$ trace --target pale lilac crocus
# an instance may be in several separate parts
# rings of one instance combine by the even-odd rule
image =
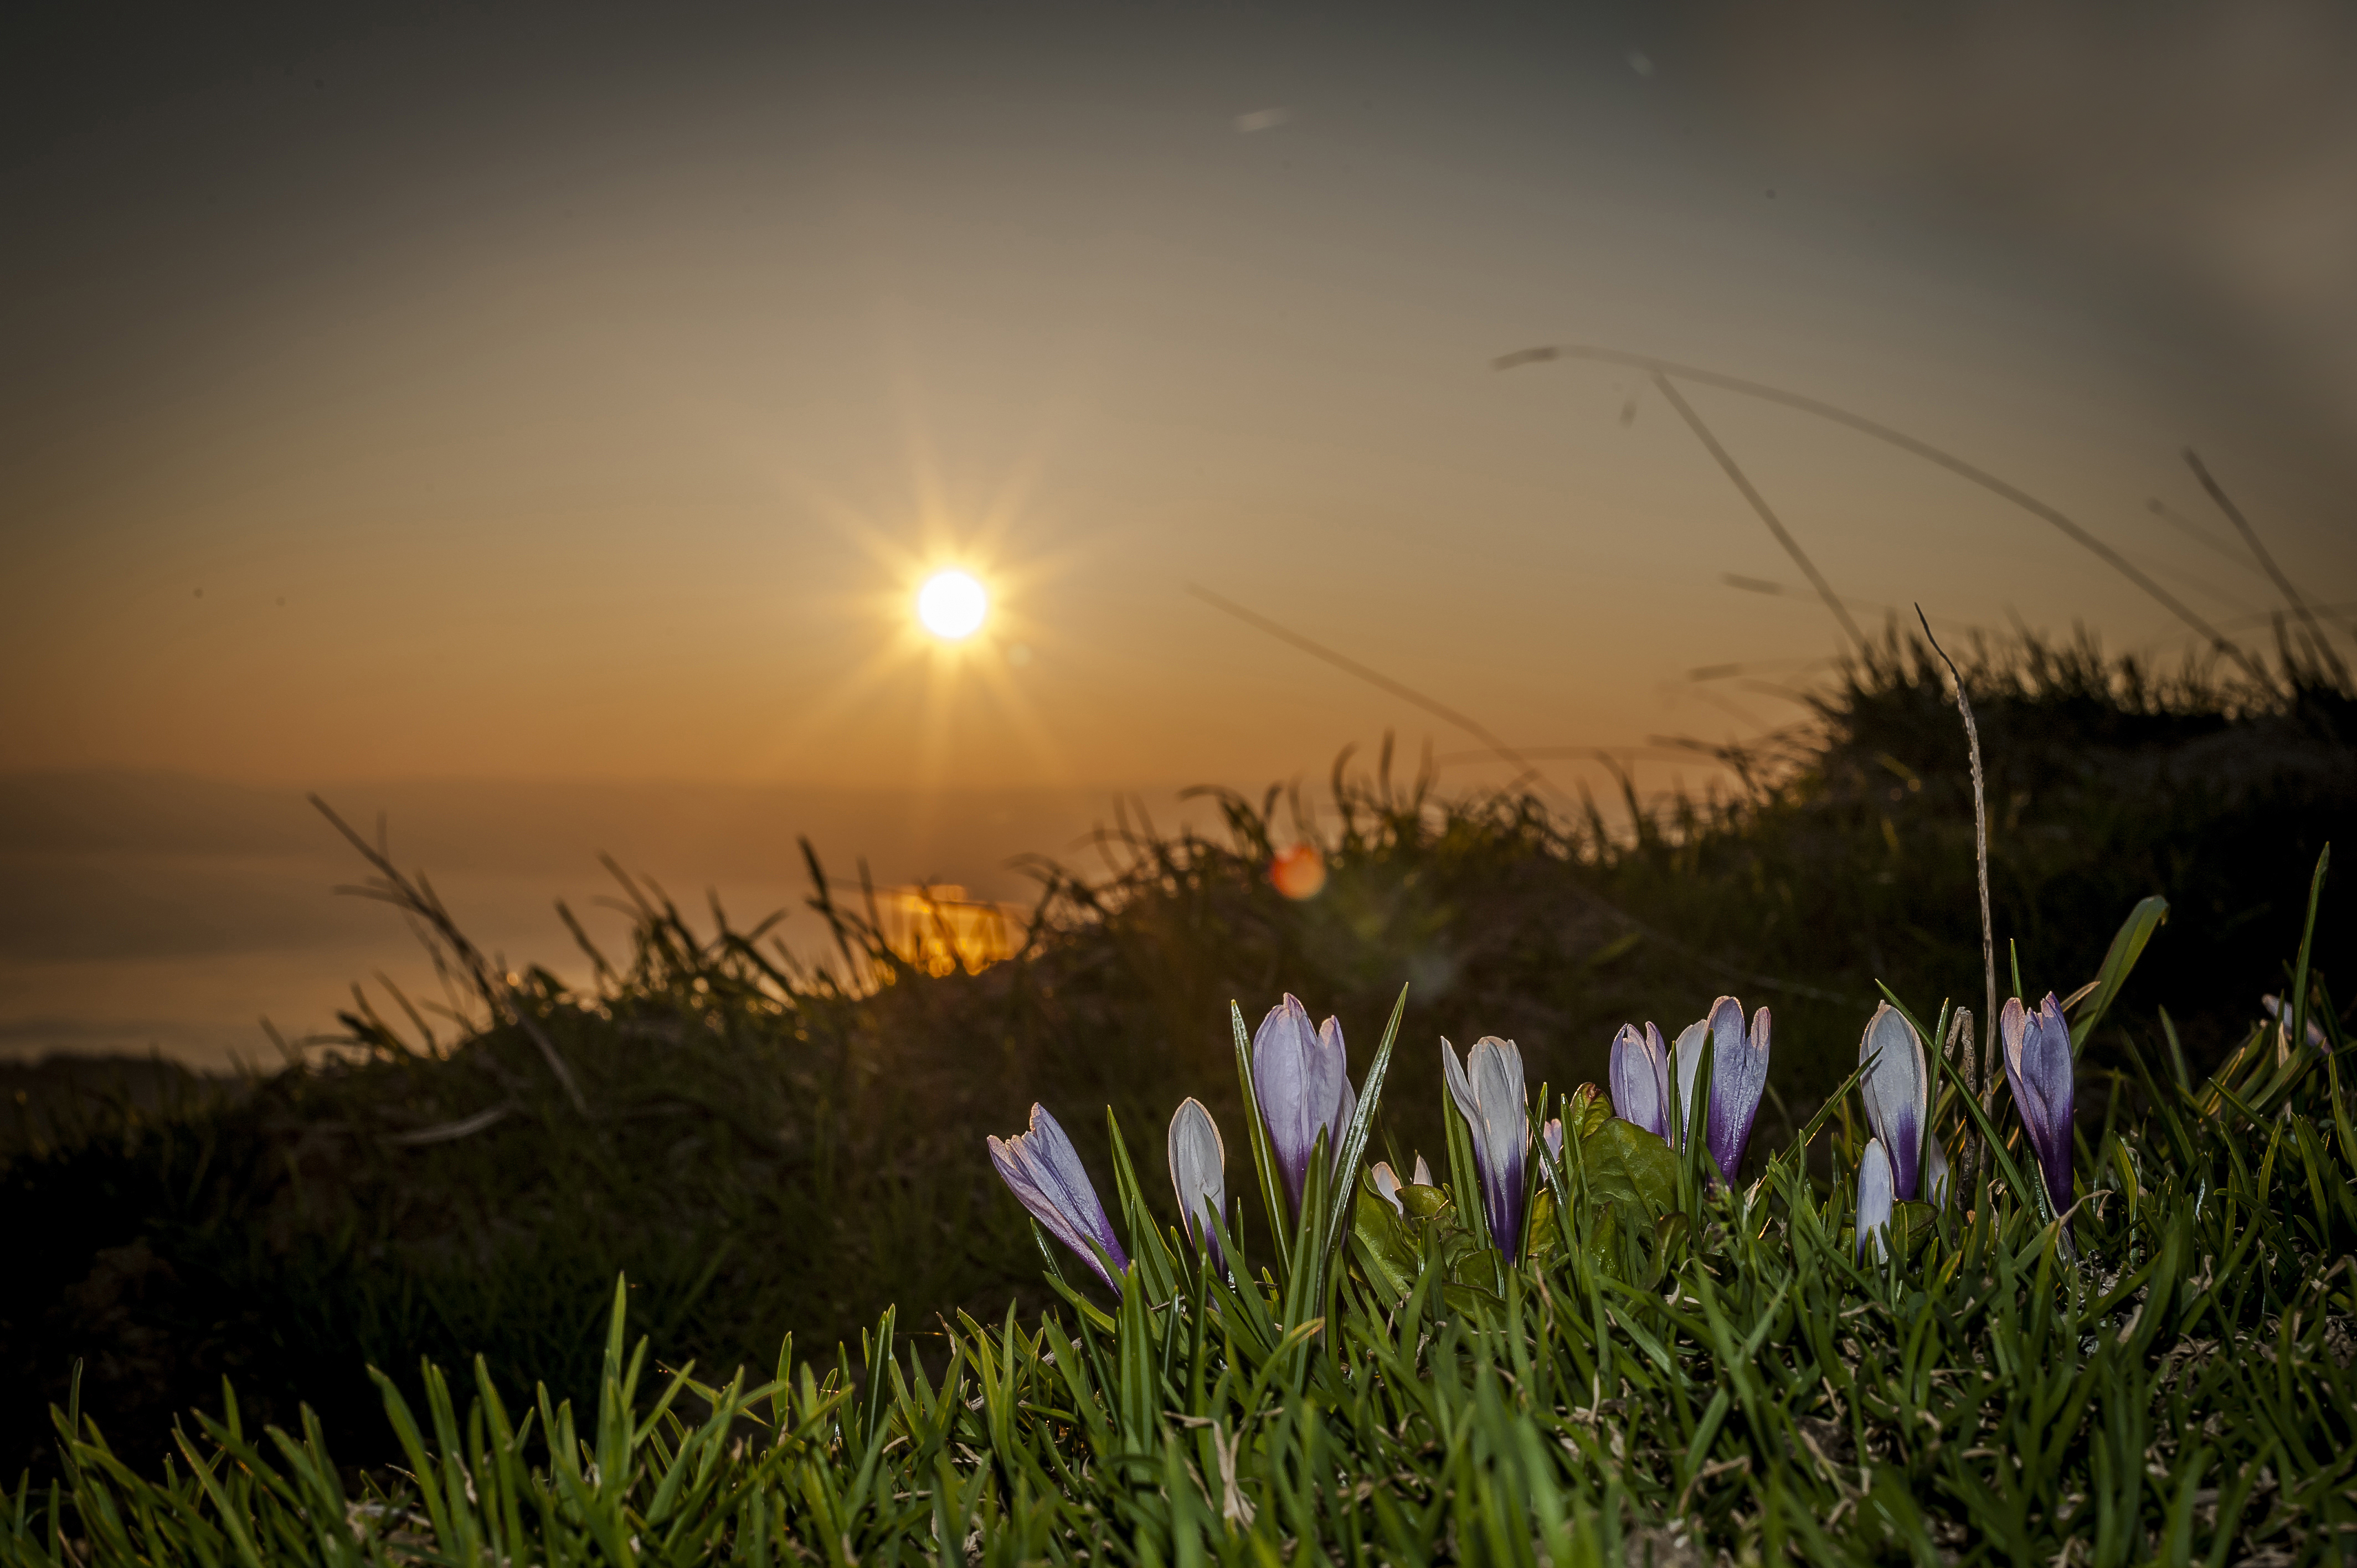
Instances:
[[[1120,1287],[1094,1248],[1102,1247],[1115,1271],[1126,1271],[1129,1262],[1072,1144],[1051,1113],[1036,1102],[1031,1109],[1028,1132],[1003,1140],[994,1135],[985,1140],[994,1165],[1025,1208],[1050,1233],[1085,1261],[1109,1286]]]
[[[1936,1137],[1926,1138],[1932,1087],[1923,1040],[1904,1015],[1886,1003],[1879,1005],[1862,1034],[1858,1061],[1868,1066],[1860,1085],[1871,1133],[1880,1142],[1890,1170],[1892,1189],[1898,1202],[1925,1197],[1934,1202],[1943,1201],[1948,1160]]]
[[[1371,1176],[1378,1194],[1400,1214],[1405,1215],[1405,1206],[1399,1195],[1405,1185],[1432,1186],[1432,1175],[1425,1159],[1419,1153],[1415,1157],[1411,1182],[1404,1184],[1387,1162],[1376,1162],[1371,1168]]]
[[[1565,1135],[1563,1123],[1560,1118],[1551,1118],[1543,1125],[1542,1133],[1550,1158],[1559,1162],[1562,1155]]]
[[[1315,1144],[1321,1132],[1327,1137],[1329,1157],[1339,1161],[1342,1138],[1356,1108],[1356,1097],[1348,1077],[1347,1055],[1339,1019],[1331,1017],[1313,1028],[1307,1009],[1289,993],[1279,1005],[1271,1009],[1254,1037],[1252,1070],[1254,1089],[1291,1206],[1297,1214]]]
[[[2035,1014],[2029,1012],[2018,998],[2008,999],[2000,1012],[1999,1026],[2005,1068],[2012,1095],[2043,1176],[2048,1196],[2057,1214],[2070,1210],[2073,1191],[2074,1068],[2071,1035],[2054,993],[2049,993]]]
[[[1170,1173],[1188,1239],[1208,1249],[1215,1266],[1222,1264],[1221,1250],[1211,1221],[1226,1222],[1223,1143],[1212,1117],[1200,1101],[1190,1097],[1175,1112],[1168,1133],[1168,1150]]]
[[[1525,1197],[1525,1158],[1529,1134],[1526,1081],[1518,1048],[1512,1041],[1487,1036],[1475,1044],[1461,1065],[1454,1046],[1442,1039],[1444,1075],[1452,1098],[1469,1126],[1488,1230],[1494,1244],[1511,1259],[1517,1257]]]
[[[1668,1053],[1659,1028],[1649,1021],[1641,1035],[1635,1026],[1624,1024],[1610,1047],[1608,1067],[1610,1097],[1615,1112],[1621,1119],[1668,1142],[1671,1137]]]
[[[1747,1034],[1740,1002],[1730,996],[1721,996],[1706,1017],[1682,1031],[1671,1050],[1671,1068],[1677,1083],[1684,1126],[1690,1129],[1700,1117],[1699,1077],[1705,1039],[1711,1042],[1713,1067],[1707,1099],[1706,1145],[1723,1177],[1731,1184],[1743,1157],[1763,1093],[1770,1052],[1771,1017],[1767,1006],[1756,1010]]]
[[[1858,1255],[1862,1257],[1871,1239],[1878,1259],[1888,1256],[1886,1241],[1894,1205],[1894,1175],[1892,1164],[1879,1137],[1867,1144],[1857,1177],[1856,1240]]]
[[[2291,1059],[2291,1020],[2279,995],[2269,993],[2262,996],[2261,1004],[2267,1015],[2276,1021],[2276,1058],[2279,1065]],[[2312,1016],[2306,1021],[2304,1037],[2309,1047],[2321,1050],[2327,1048],[2326,1036],[2319,1022]]]

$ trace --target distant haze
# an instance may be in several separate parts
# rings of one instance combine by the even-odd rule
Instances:
[[[0,26],[0,671],[2,1052],[92,1041],[217,1055],[257,1012],[319,1026],[341,981],[405,956],[397,922],[323,895],[355,869],[300,799],[310,789],[373,819],[516,959],[569,950],[546,900],[597,891],[596,851],[752,913],[805,892],[794,834],[897,881],[931,874],[1011,897],[1010,855],[1070,846],[1118,792],[1317,776],[1346,744],[1480,751],[1448,719],[1215,608],[1195,584],[1446,705],[1515,747],[1614,748],[1649,789],[1706,773],[1667,742],[1741,740],[1788,724],[1843,637],[1797,564],[1643,372],[1604,362],[1491,363],[1535,344],[1604,344],[1792,389],[1922,437],[2060,509],[2200,617],[2260,649],[2281,599],[2179,458],[2197,446],[2309,597],[2356,615],[2357,22],[2345,6],[2271,3],[2169,9],[1741,5],[1588,10],[1043,6],[405,6],[388,13],[17,7]],[[2179,617],[2049,524],[1945,471],[1805,413],[1688,383],[1690,404],[1863,627],[1921,602],[1943,632],[2083,625],[2172,660],[2200,642]],[[954,657],[925,648],[908,618],[922,569],[970,566],[998,596],[992,622]],[[1553,789],[1604,778],[1578,757],[1546,763]],[[1448,778],[1497,782],[1514,769],[1463,757]]]
[[[372,1004],[399,1021],[398,1006],[373,977],[381,971],[421,1003],[442,999],[427,959],[393,908],[331,890],[369,879],[369,868],[296,791],[152,773],[91,772],[0,779],[0,1058],[62,1052],[164,1054],[210,1065],[277,1059],[257,1020],[264,1013],[289,1039],[334,1030],[356,981],[367,984]],[[371,838],[383,811],[394,860],[407,873],[425,872],[469,937],[490,954],[586,981],[591,966],[554,910],[563,897],[612,961],[627,960],[630,920],[612,907],[628,897],[598,855],[658,882],[696,929],[709,934],[715,897],[740,931],[783,909],[774,933],[805,961],[835,958],[825,922],[804,906],[813,887],[798,839],[810,837],[843,904],[860,911],[862,866],[880,886],[955,883],[972,898],[1030,905],[1040,883],[1012,862],[1037,854],[1094,875],[1107,865],[1088,830],[1116,825],[1112,800],[1046,788],[1000,788],[928,796],[909,790],[559,781],[351,783],[333,789],[331,805]],[[1207,811],[1167,798],[1142,801],[1157,829],[1206,824]]]

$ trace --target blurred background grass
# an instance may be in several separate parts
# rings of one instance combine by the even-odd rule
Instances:
[[[832,954],[791,954],[761,929],[679,910],[641,883],[631,950],[599,954],[588,989],[533,968],[470,987],[464,937],[436,938],[457,983],[439,1004],[376,991],[345,1017],[350,1041],[267,1077],[205,1079],[163,1062],[13,1066],[4,1179],[12,1265],[0,1321],[0,1464],[48,1467],[48,1406],[83,1363],[82,1402],[126,1457],[157,1460],[174,1416],[234,1378],[250,1419],[286,1422],[308,1402],[348,1461],[387,1457],[379,1402],[362,1370],[484,1357],[502,1384],[582,1395],[595,1377],[606,1291],[619,1271],[661,1358],[716,1369],[770,1360],[788,1330],[809,1353],[899,1305],[905,1330],[960,1305],[988,1318],[1037,1292],[1037,1254],[980,1148],[1045,1100],[1102,1170],[1103,1103],[1151,1160],[1174,1102],[1191,1092],[1238,1133],[1228,1001],[1253,1020],[1286,989],[1343,1020],[1360,1069],[1400,983],[1409,982],[1405,1090],[1387,1097],[1383,1132],[1400,1149],[1437,1146],[1432,1037],[1513,1036],[1537,1079],[1597,1079],[1618,1024],[1649,1017],[1674,1029],[1726,992],[1776,1010],[1776,1063],[1762,1137],[1807,1114],[1848,1066],[1878,978],[1926,1008],[1981,993],[1968,779],[1955,713],[1928,649],[1890,632],[1816,693],[1813,723],[1736,762],[1738,796],[1569,806],[1528,789],[1447,799],[1391,752],[1337,759],[1327,794],[1222,795],[1227,837],[1159,834],[1129,811],[1101,837],[1098,869],[1036,862],[1040,897],[1015,959],[938,974],[813,858],[813,902],[837,938]],[[2253,977],[2273,975],[2296,940],[2309,867],[2357,818],[2357,695],[2337,664],[2287,651],[2266,682],[2196,665],[2169,675],[2082,641],[1973,649],[1964,671],[1986,750],[1996,920],[2033,992],[2077,984],[2135,900],[2161,892],[2173,913],[2114,1016],[2145,1030],[2167,1009],[2198,1072],[2248,1023]],[[1315,897],[1289,900],[1269,883],[1271,852],[1303,838],[1321,846],[1329,875]],[[2350,947],[2346,906],[2328,903],[2316,937],[2320,963]]]

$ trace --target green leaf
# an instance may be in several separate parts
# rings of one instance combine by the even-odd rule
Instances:
[[[1231,1015],[1241,1092],[1247,1125],[1247,1133],[1265,1210],[1269,1221],[1280,1277],[1289,1279],[1291,1272],[1290,1235],[1292,1219],[1284,1194],[1282,1180],[1258,1105],[1253,1073],[1252,1047],[1239,1004],[1232,999]],[[1241,1208],[1239,1205],[1237,1229],[1241,1231]]]
[[[1612,1116],[1581,1140],[1588,1190],[1596,1198],[1639,1203],[1653,1215],[1675,1207],[1678,1157],[1663,1139],[1624,1120]]]
[[[1899,1255],[1910,1261],[1920,1252],[1936,1230],[1937,1211],[1932,1204],[1919,1200],[1910,1200],[1894,1204],[1890,1230]]]
[[[1361,1262],[1370,1280],[1404,1300],[1413,1290],[1421,1269],[1421,1252],[1415,1235],[1405,1219],[1369,1186],[1362,1183],[1357,1194],[1351,1238],[1358,1244]]]
[[[1593,1084],[1582,1083],[1566,1098],[1563,1118],[1568,1135],[1586,1140],[1607,1122],[1614,1119],[1614,1112],[1609,1101]]]
[[[2094,989],[2071,1027],[2074,1058],[2113,1003],[2154,931],[2166,920],[2169,909],[2166,899],[2157,895],[2143,899],[2136,905],[2114,938],[2094,983]]]
[[[1407,1215],[1421,1221],[1439,1217],[1452,1208],[1451,1200],[1447,1191],[1439,1187],[1410,1184],[1401,1187],[1399,1193],[1401,1202]]]
[[[1527,1229],[1526,1261],[1533,1264],[1543,1264],[1561,1245],[1561,1236],[1556,1221],[1556,1201],[1554,1187],[1543,1185],[1537,1191],[1531,1205]]]
[[[1335,1193],[1328,1222],[1330,1246],[1339,1247],[1343,1234],[1343,1207],[1356,1188],[1360,1165],[1378,1107],[1407,997],[1408,986],[1404,983],[1372,1062],[1359,1090],[1353,1116],[1343,1134],[1335,1163]]]

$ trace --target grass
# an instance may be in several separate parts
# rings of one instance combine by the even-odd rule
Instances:
[[[1578,1245],[1470,1313],[1434,1301],[1390,1311],[1339,1283],[1325,1329],[1297,1343],[1237,1337],[1252,1290],[1214,1309],[1162,1291],[1095,1326],[1040,1278],[1026,1224],[979,1155],[1037,1096],[1063,1112],[1101,1172],[1112,1144],[1079,1113],[1096,1102],[1146,1128],[1188,1092],[1242,1126],[1224,1010],[1290,989],[1349,1023],[1359,1066],[1403,976],[1413,983],[1382,1139],[1442,1148],[1430,1038],[1505,1033],[1557,1084],[1601,1076],[1602,1046],[1626,1016],[1683,1023],[1725,989],[1777,1009],[1775,1090],[1754,1148],[1785,1145],[1846,1074],[1878,979],[1921,1003],[1981,990],[1962,741],[1928,651],[1891,638],[1846,671],[1807,740],[1743,762],[1751,783],[1734,800],[1670,801],[1618,832],[1517,794],[1453,802],[1338,765],[1329,801],[1294,808],[1329,852],[1327,891],[1290,905],[1263,877],[1286,798],[1228,799],[1228,842],[1111,832],[1103,876],[1048,867],[1026,957],[975,975],[926,976],[892,958],[850,897],[813,873],[843,945],[828,967],[806,968],[719,916],[701,930],[646,886],[635,944],[576,993],[544,972],[478,974],[446,937],[468,1027],[387,998],[348,1019],[366,1059],[21,1123],[5,1172],[21,1288],[5,1311],[9,1450],[64,1489],[55,1516],[28,1491],[13,1552],[55,1552],[48,1528],[95,1543],[98,1481],[198,1535],[245,1505],[137,1491],[158,1477],[187,1493],[213,1437],[178,1416],[237,1384],[242,1435],[273,1424],[371,1476],[305,1460],[382,1526],[369,1551],[454,1541],[385,1466],[425,1476],[366,1367],[382,1367],[438,1456],[470,1447],[462,1400],[440,1422],[424,1359],[474,1370],[472,1398],[546,1413],[500,1471],[551,1562],[602,1508],[647,1541],[660,1467],[688,1455],[680,1553],[776,1530],[866,1557],[931,1549],[917,1499],[981,1530],[987,1552],[1179,1554],[1187,1529],[1217,1555],[1242,1552],[1238,1506],[1277,1541],[1405,1530],[1485,1557],[1470,1532],[1561,1508],[1567,1530],[1762,1549],[1778,1530],[1830,1553],[1957,1550],[1943,1530],[2009,1520],[2002,1557],[2094,1526],[2097,1498],[2125,1543],[2167,1489],[2112,1444],[2099,1489],[2088,1421],[2152,1391],[2138,1430],[2178,1481],[2169,1411],[2271,1424],[2279,1450],[2216,1433],[2185,1505],[2207,1542],[2242,1474],[2241,1541],[2319,1541],[2339,1439],[2321,1411],[2347,1408],[2346,1136],[2332,1128],[2332,1063],[2319,1056],[2269,1088],[2248,1020],[2301,916],[2308,865],[2352,817],[2351,694],[2311,667],[2266,687],[2150,673],[2084,646],[1985,649],[1964,669],[1988,754],[2000,945],[2015,937],[2034,993],[2092,974],[2122,913],[2158,891],[2173,914],[2082,1065],[2083,1172],[2122,1187],[2073,1221],[2082,1264],[2048,1257],[2035,1215],[1997,1193],[1888,1278],[1843,1262],[1847,1112],[1736,1215],[1695,1198],[1674,1239],[1618,1259]],[[658,1363],[772,1367],[778,1342],[857,1343],[894,1302],[914,1363],[821,1351],[810,1386],[711,1426],[705,1395],[680,1386],[703,1440],[640,1415],[573,1493],[547,1423],[569,1402],[610,1442],[621,1384],[604,1305],[616,1274]],[[2001,1453],[2057,1455],[2035,1477],[1931,1434],[1996,1411]],[[113,1458],[61,1456],[45,1407],[70,1404],[78,1395]],[[311,1486],[273,1438],[215,1484]],[[2138,1290],[2170,1293],[2133,1352],[2103,1350],[2146,1263]],[[1384,1484],[1346,1506],[1312,1479],[1344,1473]],[[2314,950],[2347,951],[2349,921],[2326,903]],[[2264,1412],[2247,1336],[2275,1336]],[[1268,1321],[1297,1326],[1278,1280]]]
[[[628,1287],[615,1288],[592,1406],[506,1400],[479,1358],[469,1388],[426,1366],[419,1403],[377,1379],[403,1462],[353,1484],[313,1421],[255,1432],[231,1401],[179,1434],[160,1480],[125,1466],[93,1419],[60,1412],[61,1481],[16,1493],[0,1531],[10,1562],[749,1562],[906,1563],[1361,1561],[1544,1563],[1703,1561],[2201,1563],[2345,1561],[2357,1531],[2357,1139],[2338,1068],[2347,1042],[2311,959],[2312,918],[2289,1030],[2264,1024],[2205,1081],[2129,1051],[2141,1108],[2081,1143],[2085,1197],[2053,1221],[2026,1198],[2010,1156],[1991,1159],[1965,1212],[1912,1205],[1885,1262],[1860,1260],[1844,1171],[1824,1187],[1806,1175],[1811,1126],[1741,1187],[1628,1177],[1605,1156],[1618,1129],[1583,1092],[1559,1101],[1572,1140],[1534,1186],[1558,1194],[1519,1266],[1468,1243],[1446,1201],[1411,1236],[1403,1278],[1378,1262],[1408,1231],[1366,1190],[1352,1213],[1314,1176],[1288,1244],[1228,1280],[1152,1218],[1115,1122],[1115,1195],[1135,1262],[1116,1300],[1073,1288],[1040,1239],[1062,1305],[1035,1320],[961,1315],[923,1348],[898,1341],[889,1311],[853,1357],[798,1359],[790,1337],[768,1374],[698,1382],[693,1366],[651,1379],[647,1341],[627,1347]],[[1387,1034],[1346,1149],[1372,1129],[1380,1093],[1432,1095],[1429,1071],[1384,1080],[1394,1041]],[[1835,1166],[1855,1161],[1855,1139],[1834,1133]]]

